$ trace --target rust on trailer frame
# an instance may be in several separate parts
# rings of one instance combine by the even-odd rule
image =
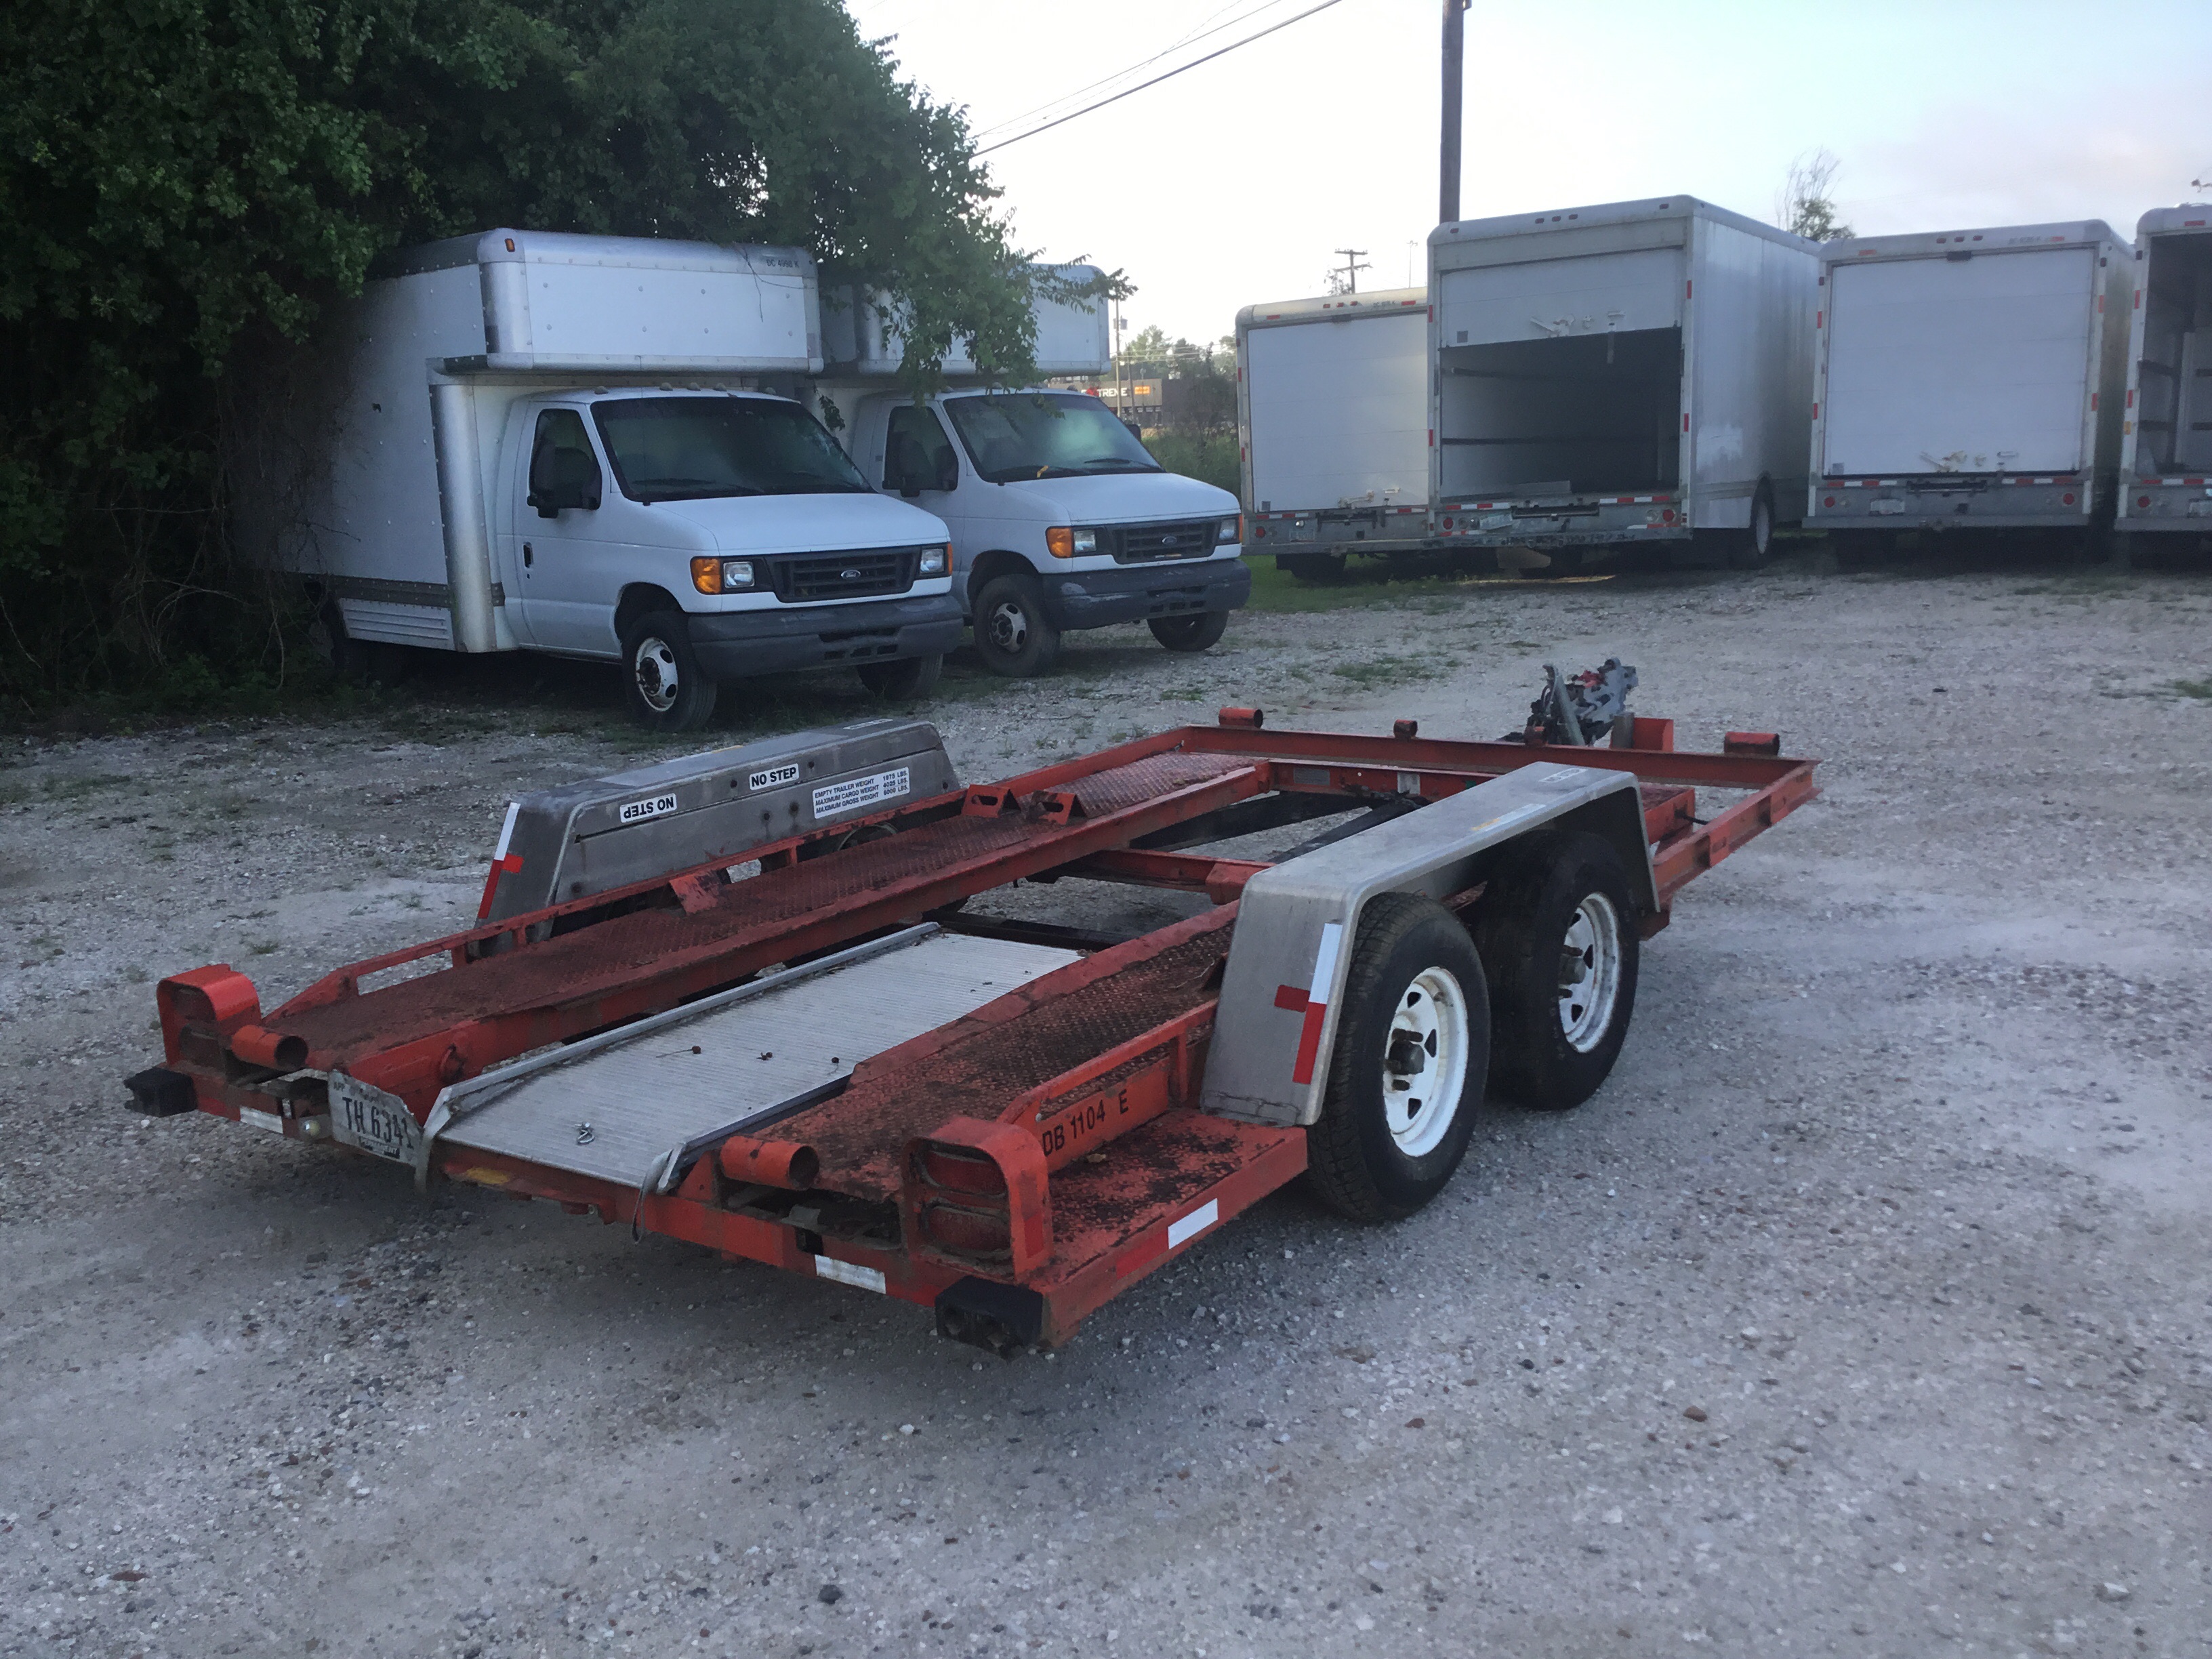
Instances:
[[[860,818],[760,849],[760,873],[736,882],[711,863],[340,969],[271,1013],[246,976],[219,964],[164,980],[156,994],[166,1051],[202,1110],[328,1141],[331,1123],[319,1073],[335,1066],[402,1097],[420,1122],[441,1087],[530,1050],[665,1009],[784,962],[840,947],[1018,879],[1083,877],[1205,894],[1215,908],[1138,939],[1097,950],[855,1067],[842,1091],[778,1121],[768,1141],[736,1137],[693,1164],[672,1193],[642,1191],[501,1155],[435,1144],[431,1167],[451,1178],[928,1305],[980,1280],[1032,1297],[1036,1340],[1056,1343],[1105,1301],[1304,1170],[1304,1131],[1232,1123],[1196,1110],[1218,986],[1243,888],[1267,863],[1135,844],[1266,795],[1337,796],[1344,811],[1435,800],[1541,759],[1635,775],[1662,907],[1643,921],[1656,932],[1681,886],[1816,795],[1813,761],[1783,757],[1770,734],[1736,734],[1722,755],[1675,751],[1672,722],[1638,719],[1636,748],[1590,748],[1427,739],[1402,720],[1391,738],[1267,731],[1259,711],[1226,711],[1221,726],[1179,728],[1103,752]],[[1698,789],[1741,793],[1707,823],[1696,821]],[[373,975],[443,963],[438,971],[364,991]],[[838,846],[855,826],[881,823],[895,834]]]

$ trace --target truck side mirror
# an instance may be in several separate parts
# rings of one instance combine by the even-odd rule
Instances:
[[[939,457],[935,488],[941,491],[951,492],[957,489],[959,479],[957,458],[948,451]]]
[[[601,480],[596,459],[588,452],[570,448],[555,448],[541,453],[534,464],[527,501],[543,519],[553,520],[564,509],[597,510],[601,501]]]

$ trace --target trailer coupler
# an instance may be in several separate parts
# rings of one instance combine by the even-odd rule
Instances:
[[[1036,1344],[1042,1337],[1045,1306],[1043,1297],[1036,1291],[970,1276],[965,1277],[940,1291],[933,1304],[939,1335],[981,1348],[1010,1360],[1018,1350]]]

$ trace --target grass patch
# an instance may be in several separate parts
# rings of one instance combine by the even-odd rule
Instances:
[[[2177,679],[2170,683],[2172,690],[2181,696],[2199,701],[2212,702],[2212,678],[2197,680]]]
[[[1334,665],[1329,672],[1334,676],[1364,689],[1403,684],[1436,678],[1449,666],[1436,658],[1403,655],[1384,655],[1357,662]]]

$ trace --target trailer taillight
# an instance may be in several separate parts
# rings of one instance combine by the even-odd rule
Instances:
[[[1829,495],[1823,498],[1823,507],[1832,508],[1837,506],[1837,498],[1832,495]]]
[[[2075,493],[2068,490],[2062,495],[2062,503],[2069,506],[2075,504],[2076,498]]]
[[[2151,504],[2151,497],[2146,494],[2138,495],[2136,505],[2140,507],[2148,507]]]

